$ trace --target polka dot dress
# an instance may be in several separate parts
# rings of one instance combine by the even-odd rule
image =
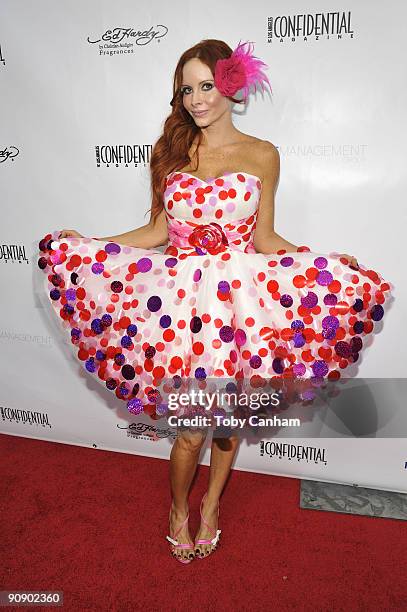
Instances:
[[[59,231],[47,234],[39,243],[38,265],[45,275],[46,293],[64,334],[68,334],[78,360],[89,374],[126,403],[129,411],[136,414],[143,412],[155,420],[164,414],[163,385],[178,387],[188,379],[200,384],[209,379],[224,378],[230,381],[247,381],[255,387],[259,380],[274,379],[335,381],[359,358],[367,337],[384,315],[393,287],[375,271],[359,264],[359,270],[352,268],[338,253],[320,254],[303,245],[295,251],[264,255],[255,251],[253,239],[262,184],[258,177],[244,172],[231,173],[206,181],[184,172],[174,172],[167,175],[164,197],[169,239],[165,252],[125,246],[92,238],[57,238]]]

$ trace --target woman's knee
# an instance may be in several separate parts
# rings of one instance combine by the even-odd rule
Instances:
[[[186,430],[180,430],[178,433],[177,442],[180,448],[187,451],[194,452],[200,451],[208,433],[204,430],[193,431],[188,429]]]

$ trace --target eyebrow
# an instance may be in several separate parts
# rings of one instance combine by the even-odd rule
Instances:
[[[214,79],[212,79],[208,78],[210,79],[206,79],[204,80],[199,82],[199,84],[201,84],[208,81],[214,81]],[[184,82],[181,86],[181,87],[185,85]]]

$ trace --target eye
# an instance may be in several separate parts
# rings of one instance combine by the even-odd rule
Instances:
[[[204,91],[208,91],[212,89],[213,87],[213,83],[209,82],[206,82],[202,84],[202,86],[204,89]],[[190,93],[191,88],[188,86],[184,86],[186,87],[181,88],[181,95],[187,94]],[[205,87],[208,86],[207,88]]]

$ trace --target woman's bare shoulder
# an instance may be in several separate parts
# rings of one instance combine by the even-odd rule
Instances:
[[[268,157],[274,157],[279,155],[278,150],[274,144],[270,140],[265,140],[252,136],[247,135],[247,139],[246,144],[251,145],[254,151],[258,154],[260,159],[265,155]]]

